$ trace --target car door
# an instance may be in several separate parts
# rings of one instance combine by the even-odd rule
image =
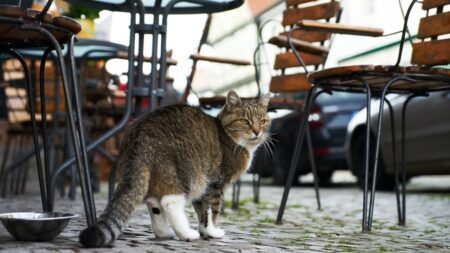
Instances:
[[[428,97],[417,97],[411,100],[407,108],[406,125],[406,154],[407,170],[409,175],[439,174],[450,173],[450,91],[445,91],[441,92],[431,92]],[[383,131],[382,146],[382,152],[389,171],[392,172],[392,158],[391,139],[389,121],[389,113],[385,113],[383,128],[389,131]],[[400,161],[400,127],[402,106],[407,96],[399,96],[394,98],[391,102],[394,108],[395,120],[396,125],[397,153],[398,161]]]

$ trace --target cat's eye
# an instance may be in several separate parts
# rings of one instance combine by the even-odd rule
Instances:
[[[267,123],[269,121],[265,119],[261,119],[260,121],[260,125],[263,125]]]
[[[246,125],[248,125],[248,121],[245,119],[240,119],[240,123]]]

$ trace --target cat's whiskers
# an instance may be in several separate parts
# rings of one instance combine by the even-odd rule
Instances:
[[[269,133],[265,133],[264,138],[263,144],[264,146],[265,154],[269,157],[273,157],[273,149],[272,147],[274,146],[273,141],[273,139]]]
[[[246,145],[249,141],[245,139],[244,139],[240,145],[239,144],[240,148],[238,154],[239,157],[242,150]]]

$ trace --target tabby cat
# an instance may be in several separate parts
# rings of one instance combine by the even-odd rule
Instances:
[[[206,237],[219,238],[224,236],[224,231],[217,227],[217,218],[222,202],[224,188],[238,179],[250,166],[254,152],[266,139],[270,123],[267,113],[269,93],[255,100],[242,100],[234,91],[230,91],[227,96],[226,103],[216,118],[206,114],[199,109],[185,105],[173,105],[142,115],[127,131],[123,139],[121,150],[117,162],[122,178],[112,199],[95,225],[89,227],[80,233],[80,242],[86,247],[100,247],[110,245],[119,237],[134,209],[144,201],[149,209],[153,231],[158,238],[167,238],[176,235],[179,239],[189,241],[199,239],[201,234]],[[186,201],[191,199],[199,221],[199,231],[191,229],[184,211]]]

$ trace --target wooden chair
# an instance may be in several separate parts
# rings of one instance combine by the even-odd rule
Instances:
[[[406,107],[411,98],[425,93],[450,89],[450,71],[435,66],[450,63],[450,39],[441,36],[450,34],[450,27],[448,23],[450,12],[444,11],[444,7],[450,4],[449,0],[423,0],[422,8],[427,11],[428,15],[420,20],[417,38],[422,40],[413,44],[411,63],[416,65],[405,67],[399,66],[401,59],[408,19],[413,6],[417,0],[412,0],[406,15],[397,63],[392,66],[382,66],[364,65],[337,67],[314,72],[308,76],[308,80],[314,84],[309,92],[306,100],[304,120],[307,121],[317,89],[357,92],[365,92],[367,96],[367,117],[366,126],[370,126],[371,96],[379,96],[380,102],[378,121],[372,132],[371,127],[367,127],[366,132],[365,181],[364,194],[362,231],[370,231],[372,227],[372,222],[379,155],[381,128],[383,116],[383,110],[386,94],[390,92],[410,95],[404,105],[402,115],[402,142],[401,146],[402,188],[402,199],[400,203],[399,188],[399,174],[397,169],[396,178],[397,208],[399,219],[399,224],[405,225],[405,186],[406,176],[404,164],[405,149],[404,136]],[[312,21],[302,21],[297,24],[299,28],[341,33],[348,33],[347,28],[341,26],[335,27]],[[369,175],[369,154],[374,151],[374,156],[371,187],[370,204],[368,195]],[[374,134],[376,143],[372,151],[370,146],[371,133]],[[300,140],[306,132],[302,126],[300,133]]]
[[[282,74],[272,77],[269,87],[270,92],[278,94],[278,96],[270,98],[268,110],[287,109],[301,110],[304,104],[302,100],[292,98],[292,94],[296,94],[307,91],[310,86],[306,78],[307,73],[303,72],[286,74],[286,70],[300,67],[294,52],[290,49],[288,41],[288,33],[289,27],[293,25],[299,20],[305,17],[316,19],[325,19],[328,21],[332,19],[337,22],[339,21],[340,9],[339,3],[334,1],[312,5],[305,7],[304,3],[314,1],[294,1],[286,0],[286,9],[283,14],[282,25],[286,28],[284,32],[269,39],[267,42],[287,51],[277,54],[275,61],[274,69]],[[328,48],[324,46],[332,35],[328,33],[318,32],[294,32],[292,42],[295,46],[296,50],[305,58],[304,67],[309,66],[313,66],[316,68],[324,64],[328,52]],[[314,176],[314,182],[318,207],[320,210],[320,201],[317,176],[312,149],[311,139],[307,138],[310,151],[308,155]],[[215,97],[200,98],[200,106],[206,106],[221,107],[225,102],[226,98],[222,96],[213,96]],[[237,208],[239,192],[239,182],[233,189],[233,206]],[[259,184],[255,180],[254,185],[256,185],[255,200],[258,200]],[[261,90],[257,79],[258,91]],[[254,97],[250,97],[245,99],[255,99]],[[279,94],[291,94],[285,96]],[[258,66],[254,63],[257,71]]]

